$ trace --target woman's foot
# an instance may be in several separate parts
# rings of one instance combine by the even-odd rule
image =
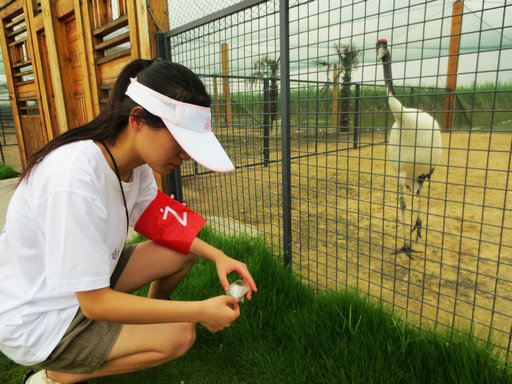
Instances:
[[[34,374],[34,371],[29,371],[31,372],[27,373],[22,384],[60,384],[60,383],[49,378],[46,374],[46,370],[42,370]],[[86,382],[82,382],[81,384],[86,384]]]

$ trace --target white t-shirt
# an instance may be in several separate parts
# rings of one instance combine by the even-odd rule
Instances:
[[[49,154],[18,187],[12,197],[8,207],[5,226],[0,236],[0,351],[17,363],[29,366],[44,361],[60,341],[75,315],[79,306],[75,292],[104,288],[108,286],[126,239],[126,215],[118,179],[99,148],[92,140],[73,143],[60,147]],[[146,164],[133,170],[130,182],[123,184],[132,227],[156,195],[157,187],[151,170]]]

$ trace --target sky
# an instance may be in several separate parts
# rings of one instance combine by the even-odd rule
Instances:
[[[320,0],[313,1],[295,0],[291,4],[300,4],[290,9],[290,65],[292,78],[326,81],[325,71],[318,73],[317,60],[324,60],[334,64],[338,61],[334,48],[335,43],[352,44],[361,51],[361,63],[353,75],[353,81],[375,82],[382,78],[380,66],[376,64],[375,44],[379,38],[386,38],[391,46],[394,80],[404,84],[445,87],[446,80],[453,0],[352,0],[348,1]],[[512,0],[464,0],[460,49],[458,85],[470,85],[474,83],[499,82],[506,83],[512,81]],[[193,43],[198,50],[207,51],[210,57],[220,57],[220,41],[230,45],[230,71],[239,75],[250,75],[254,59],[271,52],[276,52],[278,47],[278,15],[272,15],[252,21],[238,22],[238,26],[228,27],[219,23],[219,31],[210,32],[214,27],[208,29],[209,34],[203,39],[195,39]],[[187,23],[231,4],[236,1],[200,0],[191,1],[169,0],[171,29]],[[195,71],[220,73],[219,59],[212,59],[210,67],[203,64]],[[198,56],[190,46],[184,47],[182,58]],[[174,50],[173,58],[180,60],[180,47]],[[246,12],[242,19],[249,20],[251,16]]]
[[[381,38],[386,38],[391,46],[395,82],[401,84],[445,87],[451,21],[452,0],[290,0],[290,43],[291,77],[297,80],[327,81],[326,73],[316,65],[317,60],[324,60],[333,64],[337,62],[333,43],[352,44],[361,51],[361,63],[353,74],[353,80],[371,83],[382,82],[382,71],[376,61],[375,42]],[[507,83],[512,82],[512,0],[465,0],[460,49],[458,85],[470,86],[474,83],[498,82]],[[228,27],[217,22],[219,29],[208,34],[205,38],[194,41],[195,48],[182,47],[183,54],[180,58],[180,48],[173,50],[173,59],[186,61],[186,57],[199,57],[205,50],[212,59],[194,68],[194,63],[185,63],[198,72],[207,73],[221,73],[220,62],[220,42],[226,41],[230,47],[230,69],[232,74],[251,75],[254,61],[269,52],[277,52],[279,45],[278,14],[267,16],[255,9],[242,13],[242,22],[237,20],[238,26]],[[234,4],[236,0],[169,0],[170,25],[172,29]],[[5,98],[5,70],[0,56],[0,98]],[[277,0],[257,8],[267,11],[278,11],[273,7]],[[250,19],[255,15],[259,16],[255,21]]]

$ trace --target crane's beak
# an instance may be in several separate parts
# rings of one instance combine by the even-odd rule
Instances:
[[[378,61],[382,61],[383,56],[384,58],[385,53],[385,49],[383,47],[379,47],[378,50],[377,62]]]

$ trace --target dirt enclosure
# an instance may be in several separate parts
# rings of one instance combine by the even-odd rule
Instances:
[[[327,143],[326,154],[292,160],[292,256],[294,268],[308,281],[319,287],[337,288],[352,287],[378,298],[422,326],[443,325],[467,328],[485,340],[491,331],[495,343],[506,350],[509,346],[512,321],[512,213],[511,134],[497,133],[454,132],[443,134],[443,157],[430,182],[425,184],[421,208],[424,229],[422,240],[412,237],[412,248],[418,251],[411,261],[406,255],[393,253],[404,244],[397,201],[397,176],[386,156],[387,149],[385,144],[340,151],[340,143]],[[281,164],[275,163],[267,167],[260,166],[240,169],[228,175],[206,176],[186,179],[184,185],[185,198],[194,206],[201,206],[203,215],[234,219],[255,228],[272,243],[279,244],[282,225]],[[411,208],[417,209],[419,200],[406,196],[407,209],[407,236],[416,217],[412,218]],[[208,194],[209,204],[202,206],[198,197]],[[371,140],[362,136],[362,144]],[[226,229],[217,221],[220,231]]]

